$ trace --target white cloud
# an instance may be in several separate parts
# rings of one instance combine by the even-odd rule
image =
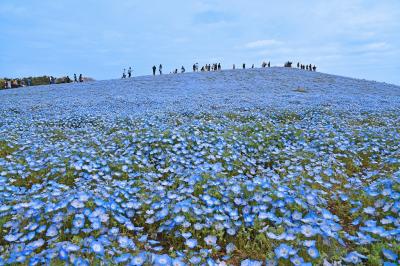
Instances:
[[[264,40],[259,40],[252,42],[247,43],[245,46],[247,48],[253,49],[254,48],[261,48],[265,47],[274,46],[282,44],[282,42],[272,39],[268,39]]]

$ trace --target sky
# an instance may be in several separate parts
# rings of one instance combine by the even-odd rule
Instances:
[[[231,68],[233,63],[260,66],[263,61],[271,61],[272,66],[281,66],[287,61],[316,64],[320,72],[392,83],[400,85],[400,0],[280,0],[154,0],[150,1],[124,0],[0,0],[0,77],[20,77],[46,75],[61,76],[79,74],[100,80],[104,79],[121,78],[123,68],[132,67],[134,75],[149,75],[153,65],[163,64],[165,73],[183,65],[190,71],[193,63],[197,62],[201,65],[208,63],[221,62],[223,68]]]

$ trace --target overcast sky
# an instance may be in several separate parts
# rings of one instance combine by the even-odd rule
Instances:
[[[150,74],[152,65],[162,63],[167,72],[184,64],[189,70],[194,62],[205,63],[220,62],[226,68],[243,63],[261,65],[263,60],[271,61],[272,65],[281,65],[287,60],[316,64],[322,72],[400,84],[400,0],[394,0],[285,0],[278,1],[258,0],[106,0],[0,0],[0,76],[17,77],[35,75],[72,76],[75,72],[98,79],[120,78],[124,67],[132,66],[136,75]]]

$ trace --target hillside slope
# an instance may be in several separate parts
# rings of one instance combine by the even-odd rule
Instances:
[[[119,115],[132,115],[144,113],[178,112],[182,111],[197,112],[207,110],[226,110],[245,108],[262,108],[266,107],[281,108],[297,108],[319,106],[329,106],[333,108],[359,110],[375,110],[396,108],[400,107],[400,87],[382,83],[354,79],[294,69],[278,68],[227,71],[206,73],[192,73],[173,75],[153,76],[146,76],[123,80],[112,80],[89,83],[45,86],[0,92],[1,102],[0,111],[5,111],[9,108],[34,115],[45,115],[56,116],[74,113],[81,114],[114,116]]]

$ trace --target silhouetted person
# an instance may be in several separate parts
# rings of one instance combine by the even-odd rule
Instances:
[[[254,69],[254,64],[252,64],[252,69]]]
[[[155,65],[152,67],[153,75],[154,77],[156,73],[156,69],[157,69]]]
[[[218,70],[221,70],[222,68],[220,62],[218,65]]]
[[[269,61],[268,63],[268,67],[272,66],[271,65]]]
[[[267,65],[267,63],[265,62],[262,63],[262,68],[265,68]]]
[[[71,81],[71,80],[68,75],[66,78],[66,83],[70,83]],[[30,82],[28,79],[28,86],[30,86]]]
[[[185,69],[183,65],[181,68],[181,73],[185,73]]]
[[[242,66],[244,70],[246,67],[245,63],[244,62]]]
[[[306,70],[309,70],[309,68],[307,64],[306,66]]]
[[[74,82],[78,82],[76,74],[74,74]]]
[[[162,64],[160,64],[159,67],[159,72],[161,76],[162,74]]]
[[[233,70],[235,70],[235,64],[233,64]]]
[[[83,77],[81,73],[79,76],[79,82],[83,82]],[[125,73],[124,72],[124,74],[125,74]]]
[[[122,79],[125,79],[126,77],[126,72],[125,74],[126,70],[127,69],[123,69]]]
[[[131,66],[130,68],[129,66],[128,73],[128,77],[131,78],[132,72]]]
[[[193,72],[196,72],[196,66],[197,65],[193,64]]]
[[[310,63],[309,68],[309,70],[312,71],[312,65]]]
[[[300,67],[300,63],[298,61],[297,66],[298,69]]]
[[[317,68],[314,64],[313,69],[314,73],[315,72]]]

